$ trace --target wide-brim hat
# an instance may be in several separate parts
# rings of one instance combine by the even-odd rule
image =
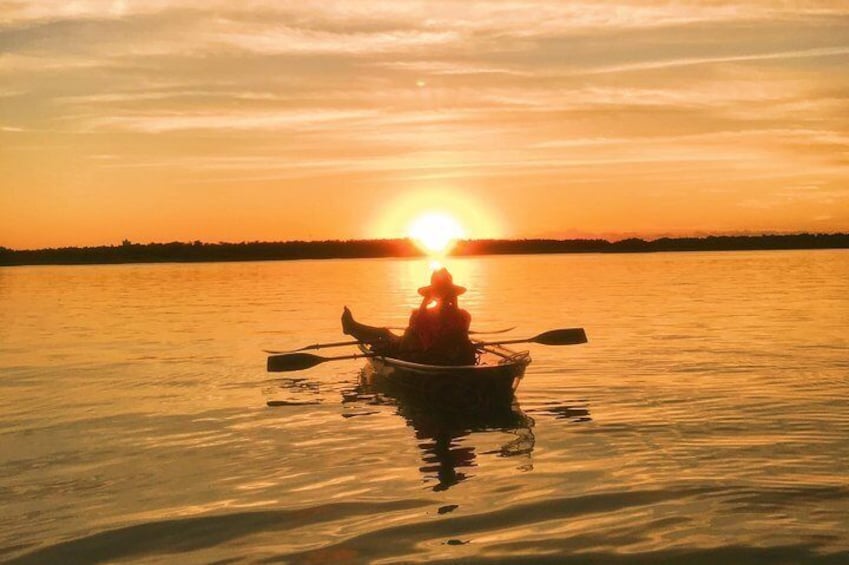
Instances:
[[[453,284],[453,277],[444,267],[433,272],[431,276],[431,285],[419,288],[418,293],[423,296],[458,296],[466,292],[467,288]]]

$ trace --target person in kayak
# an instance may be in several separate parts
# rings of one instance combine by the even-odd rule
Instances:
[[[443,365],[472,365],[476,363],[477,352],[469,337],[471,314],[458,306],[458,299],[467,289],[453,284],[453,278],[446,268],[432,272],[431,284],[417,290],[423,298],[420,307],[412,312],[408,326],[403,336],[397,336],[387,329],[361,324],[355,321],[349,309],[345,307],[342,317],[343,332],[371,345],[374,352],[420,363]]]

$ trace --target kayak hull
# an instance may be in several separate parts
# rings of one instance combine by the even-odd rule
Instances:
[[[479,364],[462,366],[441,366],[416,363],[390,357],[371,357],[364,375],[371,385],[391,395],[413,402],[431,405],[460,407],[465,409],[486,410],[511,404],[516,390],[531,359],[528,352],[517,352],[504,348],[493,348],[485,352]],[[364,353],[370,353],[367,348],[361,347]]]

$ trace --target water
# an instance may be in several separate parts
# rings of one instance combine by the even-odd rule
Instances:
[[[435,418],[357,387],[362,361],[329,363],[296,374],[267,374],[262,348],[286,348],[342,339],[337,322],[344,303],[363,321],[402,326],[428,273],[424,261],[368,260],[222,264],[3,268],[0,279],[0,559],[13,563],[176,562],[396,563],[401,562],[849,563],[849,251],[519,256],[454,260],[449,264],[457,282],[471,289],[461,298],[479,330],[519,326],[510,336],[521,337],[558,327],[584,326],[591,340],[587,345],[562,347],[531,346],[534,361],[518,391],[518,404],[510,414],[487,421],[473,415]]]

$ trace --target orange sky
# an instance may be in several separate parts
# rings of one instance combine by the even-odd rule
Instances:
[[[849,3],[843,1],[692,1],[477,2],[315,1],[284,2],[45,0],[0,3],[0,245],[13,248],[177,240],[223,241],[384,237],[400,235],[418,209],[446,209],[459,217],[471,237],[601,236],[780,231],[849,231]]]

